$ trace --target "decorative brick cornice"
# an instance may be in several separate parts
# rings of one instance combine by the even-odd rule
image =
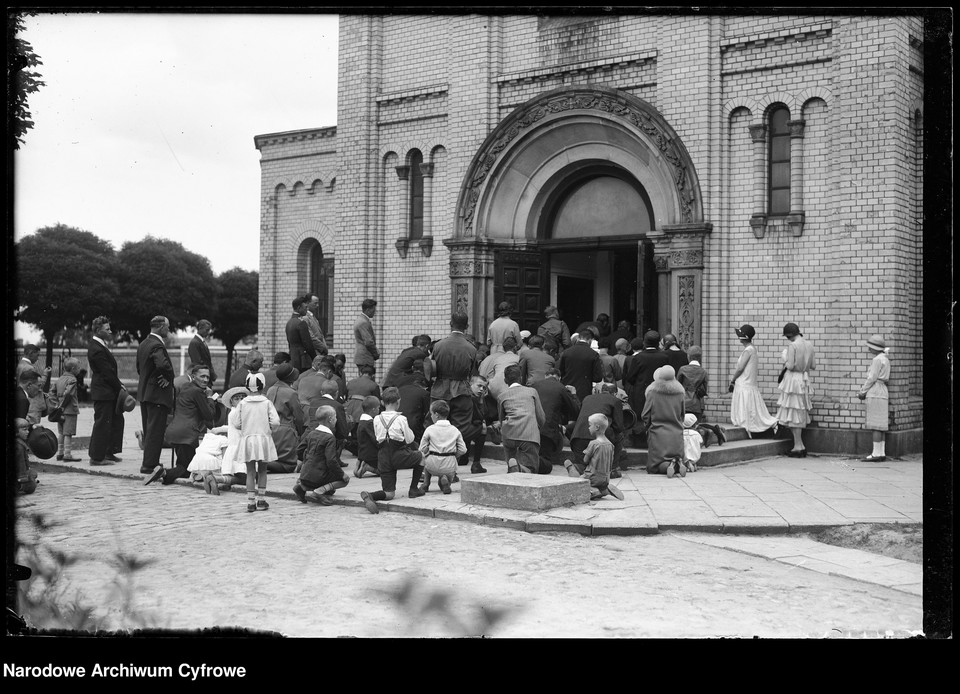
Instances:
[[[380,107],[394,104],[441,97],[446,95],[448,90],[448,84],[440,84],[412,90],[382,94],[376,97],[376,102]]]
[[[795,138],[802,139],[804,136],[805,124],[805,120],[792,120],[787,122],[787,125],[789,129],[791,138]]]
[[[734,38],[720,45],[721,54],[733,50],[741,50],[785,43],[789,41],[793,42],[827,37],[832,35],[832,26],[829,22],[810,26],[781,30],[777,32],[757,34]]]
[[[276,133],[257,135],[254,138],[256,148],[260,150],[265,146],[272,146],[284,144],[329,139],[335,138],[337,130],[336,125],[324,128],[290,131]]]
[[[528,83],[547,80],[568,75],[590,74],[601,71],[607,71],[616,68],[655,62],[657,57],[657,51],[646,52],[578,63],[556,67],[532,70],[498,76],[495,80],[499,85]]]

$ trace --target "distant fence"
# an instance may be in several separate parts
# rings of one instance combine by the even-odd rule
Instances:
[[[138,379],[136,359],[137,347],[111,348],[111,351],[117,362],[119,377],[126,387],[135,389],[138,383]],[[80,360],[80,368],[86,371],[85,385],[89,386],[90,372],[86,357],[86,348],[68,349],[55,349],[52,366],[52,379],[56,380],[63,372],[63,361],[72,355]],[[210,346],[212,365],[218,379],[214,389],[222,392],[225,388],[224,378],[227,364],[227,351],[225,347]],[[178,347],[168,348],[175,374],[185,374],[189,369],[190,363],[187,344]],[[234,350],[231,374],[240,366],[247,352],[256,347],[244,345]],[[41,347],[41,354],[37,364],[41,371],[46,368],[45,348]],[[17,351],[17,361],[22,357],[22,350]]]

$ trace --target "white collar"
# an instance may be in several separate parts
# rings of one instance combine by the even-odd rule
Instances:
[[[319,431],[327,433],[333,435],[333,432],[326,426],[322,424],[321,424],[316,427],[317,432],[318,431]]]
[[[164,338],[158,334],[154,332],[151,332],[150,335],[155,337],[162,342],[164,342]]]
[[[108,347],[105,342],[105,341],[98,337],[97,336],[93,336],[93,340],[99,343],[105,347]]]
[[[508,386],[509,388],[521,386],[522,384],[518,382],[514,382],[516,383],[513,383]]]
[[[700,362],[696,360],[690,360],[689,363],[691,365],[695,365],[700,366]]]
[[[328,394],[323,394],[322,397],[325,398],[333,400],[335,400],[336,399],[332,396]]]
[[[360,415],[359,421],[366,421],[371,420],[374,418],[367,414],[368,413],[364,413]]]

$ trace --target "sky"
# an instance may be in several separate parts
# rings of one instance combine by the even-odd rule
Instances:
[[[24,36],[43,63],[37,69],[45,86],[28,98],[34,124],[14,158],[14,240],[58,223],[91,232],[119,249],[125,243],[151,236],[179,241],[185,248],[208,258],[215,275],[234,267],[259,269],[260,155],[254,144],[255,135],[336,125],[338,17],[332,14],[234,14],[40,13],[26,19]],[[18,337],[31,328],[17,321],[15,331]]]

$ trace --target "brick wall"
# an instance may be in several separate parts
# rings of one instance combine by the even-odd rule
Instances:
[[[557,87],[589,84],[619,88],[653,103],[676,131],[694,162],[704,198],[704,220],[713,224],[704,253],[702,343],[714,387],[708,414],[726,419],[725,386],[741,349],[732,327],[748,321],[758,329],[761,392],[774,412],[784,322],[795,321],[818,350],[813,418],[823,427],[860,428],[863,406],[854,396],[870,361],[861,343],[877,331],[892,344],[891,402],[897,429],[921,425],[922,335],[905,327],[918,325],[922,314],[920,136],[915,116],[922,103],[922,23],[917,18],[853,16],[725,17],[667,15],[560,19],[528,16],[345,16],[341,18],[336,155],[320,149],[298,151],[294,141],[271,145],[277,160],[263,163],[262,297],[277,287],[285,317],[297,262],[271,256],[271,222],[290,252],[295,238],[334,236],[336,267],[335,339],[339,350],[351,353],[352,325],[362,299],[369,296],[381,302],[374,322],[382,352],[381,373],[416,332],[444,336],[451,306],[448,251],[441,241],[453,235],[458,195],[473,156],[497,123],[521,103]],[[794,120],[804,120],[802,193],[804,218],[802,237],[775,223],[758,240],[749,222],[756,209],[754,173],[757,153],[748,128],[762,122],[772,103],[786,103]],[[394,244],[406,235],[406,193],[396,171],[415,147],[433,167],[429,216],[434,244],[428,259],[414,243],[402,260]],[[334,189],[309,193],[309,171],[336,170]],[[268,202],[280,181],[286,182],[275,211]],[[482,335],[485,324],[470,329]]]

